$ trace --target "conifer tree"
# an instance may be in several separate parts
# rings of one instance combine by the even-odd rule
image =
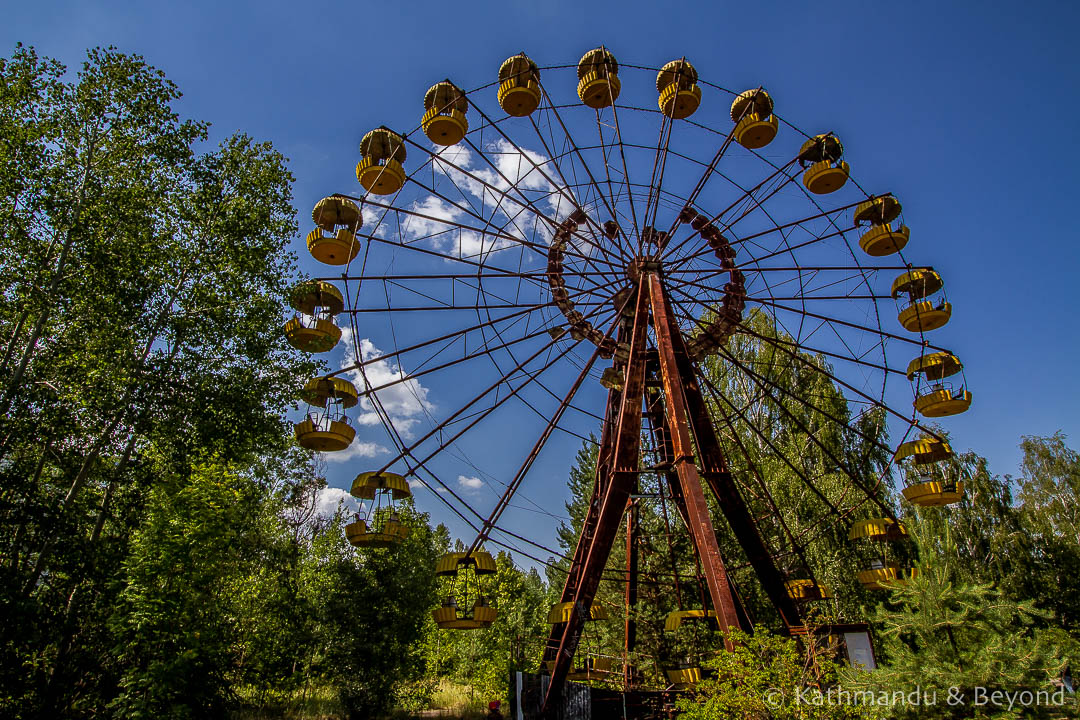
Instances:
[[[881,606],[872,621],[879,629],[878,668],[869,672],[852,671],[850,687],[887,693],[920,691],[920,705],[903,700],[890,705],[890,718],[1059,717],[1069,711],[1051,700],[1058,687],[1056,683],[1077,648],[1075,642],[1058,630],[1045,628],[1046,614],[1034,608],[1032,602],[1008,599],[991,584],[964,578],[958,567],[956,547],[948,523],[938,516],[949,509],[923,509],[930,519],[909,518],[909,530],[921,553],[916,577],[892,589],[889,602]],[[996,691],[1001,698],[1017,697],[1010,709],[1006,698],[999,703],[990,700]],[[1020,700],[1028,698],[1014,693],[1031,692],[1030,699],[1020,707]]]

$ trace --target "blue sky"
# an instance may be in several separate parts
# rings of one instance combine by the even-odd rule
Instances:
[[[90,45],[110,45],[143,55],[183,89],[182,114],[212,122],[218,138],[239,129],[272,142],[290,158],[302,235],[311,206],[325,194],[360,191],[353,172],[362,133],[381,124],[410,129],[418,124],[424,90],[447,75],[464,88],[490,83],[504,58],[523,49],[542,65],[574,64],[584,51],[603,43],[624,63],[657,66],[685,54],[705,79],[736,90],[763,85],[774,96],[780,115],[808,131],[833,130],[843,139],[854,177],[870,191],[893,190],[902,200],[919,262],[932,263],[946,279],[954,319],[931,338],[959,354],[976,401],[970,413],[945,421],[958,450],[972,449],[988,457],[995,473],[1017,473],[1020,436],[1063,431],[1078,443],[1077,321],[1073,310],[1079,254],[1074,210],[1080,145],[1074,132],[1080,64],[1074,36],[1080,13],[1074,3],[636,3],[573,3],[554,0],[542,3],[148,3],[50,2],[7,4],[0,44],[8,54],[18,40],[75,67]],[[477,488],[467,467],[449,463],[438,471],[480,509],[491,508],[495,491],[542,428],[533,417],[512,411],[462,452],[478,454],[494,477]],[[519,507],[507,517],[521,531],[550,545],[555,515],[561,515],[565,470],[579,441],[563,436],[544,455]],[[434,416],[453,408],[458,390],[434,380],[424,383]],[[330,464],[331,481],[342,487],[354,473],[380,463],[377,457]],[[375,318],[360,331],[384,352],[394,343],[386,324]],[[423,490],[417,503],[464,536],[467,530]],[[306,272],[331,275],[308,257],[300,236],[294,245]],[[404,329],[422,337],[436,326],[424,319]],[[361,427],[361,441],[382,442],[371,427]]]

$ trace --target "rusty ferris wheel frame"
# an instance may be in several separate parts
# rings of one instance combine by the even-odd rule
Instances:
[[[356,172],[367,193],[336,195],[364,211],[342,274],[320,280],[342,282],[355,362],[332,376],[354,371],[362,380],[361,396],[386,428],[397,450],[375,473],[396,471],[442,490],[434,495],[478,533],[465,556],[491,541],[546,564],[534,551],[561,554],[499,523],[545,446],[556,431],[584,437],[567,419],[574,413],[601,426],[595,484],[581,534],[569,563],[561,599],[570,609],[549,635],[543,658],[551,672],[547,702],[560,695],[601,580],[625,581],[627,607],[636,602],[635,492],[643,472],[656,476],[688,529],[720,628],[750,624],[720,550],[706,494],[711,494],[786,629],[800,627],[803,614],[776,559],[787,554],[817,584],[801,550],[807,541],[778,522],[788,550],[773,549],[744,497],[754,480],[737,478],[728,457],[760,475],[732,432],[725,443],[724,423],[743,422],[839,520],[865,507],[895,522],[879,491],[889,467],[873,478],[846,466],[806,427],[801,428],[852,486],[842,506],[823,497],[813,478],[746,417],[752,403],[769,403],[796,425],[802,421],[783,408],[788,390],[764,370],[742,363],[724,344],[744,333],[795,363],[806,363],[806,352],[828,361],[813,366],[865,411],[879,409],[932,441],[940,436],[886,399],[889,380],[912,375],[885,352],[889,344],[905,348],[901,361],[949,352],[927,341],[928,323],[891,327],[878,304],[895,302],[897,292],[881,292],[879,276],[934,271],[907,263],[902,252],[910,231],[891,227],[901,208],[890,194],[873,195],[850,180],[842,145],[833,133],[805,134],[779,117],[762,87],[738,94],[701,79],[684,58],[659,68],[619,66],[601,54],[589,73],[578,66],[577,103],[551,81],[575,66],[539,67],[519,56],[508,59],[509,77],[467,92],[446,81],[429,90],[425,119],[409,133],[375,130]],[[434,461],[511,400],[547,422],[490,513],[483,515],[430,468]],[[487,358],[500,375],[416,438],[401,432],[383,402],[387,391]],[[375,353],[361,348],[361,317],[385,316],[392,327],[411,312],[439,317],[444,313],[476,318],[456,329]],[[702,372],[702,364],[714,355],[753,388],[752,402],[739,403]],[[657,72],[658,107],[627,100],[626,70],[638,77]],[[375,272],[372,251],[413,256],[427,266],[414,272]],[[731,123],[724,128],[691,116],[710,95],[731,104]],[[603,415],[574,404],[584,384],[596,378],[608,389]],[[628,548],[625,576],[605,576],[607,559],[625,520]],[[758,179],[744,183],[723,171],[723,161],[734,152],[757,163]],[[798,140],[785,161],[764,153],[772,125],[771,135]],[[418,288],[433,281],[471,288],[467,301]],[[783,335],[758,333],[744,321],[755,306]],[[551,370],[569,365],[579,370],[567,389],[554,389]],[[397,363],[397,375],[380,381],[367,372],[386,362]],[[850,420],[811,405],[820,415],[858,435]],[[626,611],[625,656],[632,651],[634,628]],[[846,199],[827,209],[822,202],[846,185]],[[391,298],[390,287],[425,302],[405,304]],[[594,114],[595,134],[588,143],[579,136]],[[794,220],[779,217],[801,203],[808,211]],[[763,482],[752,491],[775,508]],[[432,353],[408,371],[405,363],[422,353]],[[651,124],[653,141],[634,141]],[[364,302],[371,295],[385,297],[385,307]],[[408,151],[422,159],[406,171]],[[557,403],[545,412],[536,397]],[[600,86],[609,99],[587,95]],[[823,172],[838,186],[821,185]],[[453,144],[438,140],[448,128]]]

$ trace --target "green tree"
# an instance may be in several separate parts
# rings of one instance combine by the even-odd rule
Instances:
[[[318,655],[312,658],[310,672],[328,679],[339,695],[345,714],[351,718],[369,718],[388,711],[401,684],[416,679],[422,669],[415,649],[422,641],[424,626],[437,599],[434,569],[440,550],[441,533],[429,527],[427,514],[417,513],[409,502],[400,508],[400,519],[412,529],[408,539],[391,549],[358,551],[349,547],[344,539],[341,516],[336,519],[332,531],[322,536],[304,571],[322,578],[304,582],[307,602],[313,606],[318,620]]]
[[[497,621],[489,628],[469,630],[441,630],[429,619],[424,642],[427,677],[447,680],[469,688],[470,699],[479,704],[495,699],[505,699],[510,671],[535,671],[537,658],[547,633],[546,618],[549,609],[546,585],[535,570],[526,571],[516,567],[508,553],[500,552],[495,556],[496,574],[484,580],[489,602],[498,610]]]
[[[947,526],[941,531],[937,523],[914,522],[908,527],[921,551],[917,576],[892,590],[889,603],[880,607],[873,621],[880,626],[879,668],[872,671],[855,673],[850,687],[891,694],[899,690],[905,693],[918,689],[939,701],[931,707],[898,703],[890,706],[890,718],[927,717],[1056,717],[1063,709],[1046,705],[1008,709],[991,704],[976,706],[978,688],[985,692],[1056,691],[1053,681],[1060,676],[1077,645],[1061,631],[1045,628],[1045,616],[1029,602],[1008,599],[991,585],[965,580],[957,566],[957,551]],[[948,704],[950,693],[963,696],[964,704]]]
[[[790,577],[807,577],[808,572],[837,595],[827,614],[861,616],[871,599],[854,578],[863,561],[857,548],[847,538],[850,523],[838,517],[857,509],[859,514],[879,517],[895,504],[886,471],[892,459],[884,413],[877,409],[849,402],[825,358],[799,350],[793,338],[778,329],[769,314],[753,310],[719,354],[704,363],[705,391],[734,475],[768,545],[780,558],[777,565]],[[762,622],[775,622],[774,612],[753,577],[746,571],[735,576],[751,613]],[[722,553],[731,565],[744,565],[745,555],[733,539],[721,514],[714,512],[714,523],[720,533]]]
[[[7,714],[91,712],[115,696],[124,670],[111,661],[111,619],[123,588],[130,539],[149,518],[152,489],[161,478],[188,477],[192,465],[214,455],[224,464],[252,462],[257,453],[282,452],[288,442],[281,417],[315,367],[285,344],[279,328],[295,264],[286,247],[296,230],[285,158],[266,145],[237,134],[201,155],[193,148],[206,139],[206,124],[180,118],[172,108],[179,90],[140,58],[109,49],[92,50],[77,77],[68,80],[62,66],[21,47],[0,65],[0,142],[13,160],[0,169],[0,279],[5,289],[0,296],[0,482],[0,601],[10,622],[0,631],[0,705]]]
[[[734,651],[718,654],[704,663],[705,675],[692,694],[679,698],[675,704],[683,720],[744,720],[748,719],[775,720],[823,720],[877,717],[877,708],[839,694],[839,667],[822,648],[812,655],[795,639],[771,634],[766,628],[758,625],[752,635],[733,631]]]
[[[150,495],[147,522],[135,533],[125,565],[127,580],[116,616],[117,663],[122,669],[119,685],[120,693],[110,706],[120,717],[224,718],[228,707],[230,655],[235,630],[220,609],[231,605],[232,582],[221,582],[251,562],[251,549],[244,541],[252,536],[251,498],[244,497],[258,489],[218,463],[193,466],[190,476],[171,478],[155,486]]]
[[[1022,475],[1019,480],[1020,520],[1026,542],[1033,547],[1023,566],[1028,572],[1024,589],[1040,606],[1052,612],[1058,624],[1075,635],[1080,632],[1080,586],[1075,579],[1080,576],[1080,454],[1067,446],[1065,435],[1058,433],[1050,437],[1025,437],[1021,445],[1023,452]]]

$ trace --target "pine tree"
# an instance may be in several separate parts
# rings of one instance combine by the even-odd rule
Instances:
[[[1032,602],[1007,599],[994,585],[964,578],[958,567],[956,548],[948,523],[935,515],[950,512],[946,509],[925,511],[937,523],[912,518],[908,527],[921,553],[918,572],[913,579],[893,589],[888,603],[880,607],[873,621],[880,629],[879,668],[870,672],[852,671],[850,687],[880,693],[903,693],[905,698],[890,705],[890,718],[1060,717],[1065,711],[1050,700],[1057,687],[1053,681],[1062,675],[1070,652],[1075,652],[1075,642],[1058,630],[1045,628],[1046,614],[1034,608]],[[1025,706],[1009,708],[989,701],[993,692],[1014,693],[1043,691]],[[905,699],[918,689],[921,705]]]

